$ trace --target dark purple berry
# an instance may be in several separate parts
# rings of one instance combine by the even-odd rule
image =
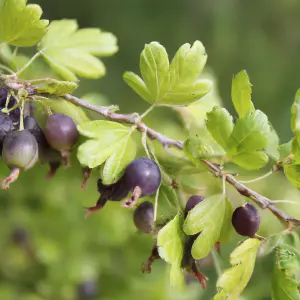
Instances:
[[[39,144],[48,142],[46,140],[46,138],[42,130],[35,119],[34,118],[30,116],[26,116],[24,119],[24,128],[28,130],[36,139],[38,143]]]
[[[101,198],[104,199],[112,201],[120,201],[124,199],[128,194],[129,190],[126,186],[124,180],[121,179],[117,182],[113,184],[109,185],[105,185],[103,184],[101,179],[98,179],[97,185],[99,193],[101,194]]]
[[[258,231],[260,224],[260,218],[256,209],[252,204],[248,203],[247,203],[242,206],[236,208],[232,216],[232,224],[238,234],[245,236],[253,237],[256,232]]]
[[[59,151],[67,151],[71,149],[76,143],[78,139],[79,135],[77,130],[76,125],[72,119],[72,118],[62,114],[54,114],[48,117],[45,129],[45,135],[47,140],[51,147]]]
[[[186,217],[189,211],[193,209],[194,207],[205,199],[203,196],[196,195],[192,195],[194,196],[191,196],[188,200],[186,204],[184,215]]]
[[[150,195],[156,192],[159,187],[161,183],[161,173],[159,168],[156,163],[152,160],[147,158],[139,158],[130,163],[127,167],[124,173],[124,180],[128,188],[132,191],[137,187],[141,189],[141,193],[140,197]]]
[[[141,231],[145,233],[150,233],[153,231],[154,221],[154,211],[153,204],[150,202],[144,201],[146,202],[141,203],[136,209],[133,216],[134,223],[137,228]]]
[[[10,168],[21,168],[26,170],[30,168],[34,165],[38,158],[38,146],[37,142],[35,138],[27,129],[20,131],[13,131],[8,133],[5,137],[3,141],[3,148],[2,153],[3,159],[6,165]]]
[[[7,114],[0,112],[0,139],[1,153],[2,151],[2,143],[4,138],[7,134],[13,130],[13,123],[9,116]]]

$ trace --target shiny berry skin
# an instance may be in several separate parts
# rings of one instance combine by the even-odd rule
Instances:
[[[146,158],[138,158],[129,164],[126,169],[122,178],[125,182],[127,187],[132,191],[138,186],[141,190],[141,197],[150,195],[156,192],[159,187],[161,183],[161,173],[159,168],[155,162],[150,159]]]
[[[65,115],[56,113],[52,115],[48,118],[44,132],[47,140],[51,147],[59,151],[70,150],[76,143],[78,139],[79,135],[77,130],[76,125],[73,120],[69,117]]]
[[[13,123],[9,116],[7,114],[0,112],[0,141],[2,141],[6,134],[13,130]]]
[[[150,202],[145,201],[138,206],[134,212],[133,218],[135,226],[141,231],[145,233],[150,233],[153,231],[154,219],[154,211],[153,204]]]
[[[13,167],[20,168],[26,170],[30,168],[34,165],[38,158],[38,145],[36,140],[34,136],[27,130],[20,131],[12,131],[6,135],[3,141],[3,148],[2,153],[3,159],[6,165],[10,168],[15,168]]]
[[[186,204],[184,215],[186,217],[189,211],[193,209],[194,207],[205,199],[203,196],[196,195],[192,195],[194,196],[191,196],[188,200]]]
[[[236,208],[232,216],[232,224],[238,234],[245,236],[253,237],[256,232],[258,231],[260,224],[260,218],[256,209],[252,204],[248,203],[247,203],[242,206]]]
[[[24,128],[28,130],[36,139],[38,143],[38,144],[46,142],[46,139],[42,130],[39,126],[37,122],[34,118],[30,116],[26,116],[24,119]]]

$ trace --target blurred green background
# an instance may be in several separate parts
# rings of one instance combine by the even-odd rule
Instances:
[[[80,191],[81,170],[74,161],[72,169],[61,169],[50,182],[43,178],[47,167],[36,167],[25,174],[6,192],[1,192],[0,215],[0,299],[42,300],[101,299],[109,300],[210,299],[215,292],[215,283],[217,276],[211,257],[202,262],[203,272],[210,278],[207,290],[203,291],[198,283],[192,280],[185,292],[179,293],[168,287],[168,266],[160,261],[155,263],[151,275],[143,275],[140,271],[141,263],[148,257],[152,244],[151,238],[137,232],[132,221],[132,212],[121,208],[119,203],[109,203],[104,210],[85,220],[83,206],[94,204],[98,196],[96,189],[96,173],[90,180],[86,190]],[[38,0],[44,11],[44,17],[49,19],[76,18],[81,27],[99,27],[116,35],[120,49],[116,55],[104,60],[107,67],[107,76],[100,80],[82,80],[78,95],[96,91],[107,96],[108,102],[119,104],[122,112],[143,111],[148,106],[123,83],[122,75],[125,70],[138,71],[139,56],[144,44],[155,40],[164,45],[171,57],[184,42],[193,42],[197,39],[202,41],[208,52],[208,66],[214,75],[221,99],[226,107],[233,112],[230,100],[230,92],[232,75],[246,68],[253,85],[253,98],[256,108],[263,110],[269,117],[283,142],[288,141],[291,134],[289,125],[290,108],[295,92],[300,86],[300,30],[300,2],[295,0],[282,1],[194,0],[129,0],[125,1],[107,0]],[[253,278],[241,299],[269,300],[269,284],[273,261],[272,257],[258,259]],[[272,199],[286,199],[298,201],[299,193],[279,173],[252,186]],[[180,119],[176,113],[166,109],[160,109],[148,118],[148,122],[161,131],[175,137],[182,138]],[[261,212],[262,222],[260,234],[267,235],[282,229],[275,218],[267,212]],[[197,189],[220,184],[207,174],[201,177],[184,177],[189,187],[195,183]],[[230,245],[224,245],[219,261],[222,268],[228,267],[228,255],[239,239],[236,235]],[[280,205],[296,217],[300,217],[296,204]],[[233,202],[237,204],[245,201],[229,188]],[[3,167],[1,171],[1,178],[8,175],[8,169]]]

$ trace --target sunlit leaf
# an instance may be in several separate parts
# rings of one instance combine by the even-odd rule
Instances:
[[[94,168],[100,165],[113,155],[117,160],[114,165],[113,161],[108,161],[107,168],[106,180],[112,180],[112,177],[117,178],[119,172],[124,165],[120,160],[121,155],[128,164],[128,159],[131,159],[131,154],[122,153],[119,148],[121,144],[126,148],[129,146],[133,147],[131,143],[129,135],[131,134],[131,129],[118,123],[109,121],[96,120],[81,124],[77,127],[80,133],[85,136],[91,138],[79,146],[77,154],[78,159],[83,166],[87,166],[90,168]],[[133,149],[133,153],[135,153],[135,149]]]
[[[212,136],[216,142],[222,146],[224,150],[228,149],[229,145],[229,139],[232,133],[234,126],[232,117],[228,112],[227,110],[218,106],[215,106],[211,112],[207,113],[207,117],[206,126]]]
[[[0,0],[0,40],[12,45],[20,47],[25,47],[32,46],[38,43],[42,38],[45,35],[49,21],[47,20],[39,20],[42,14],[42,10],[40,6],[35,4],[26,5],[27,0]]]
[[[107,32],[103,32],[95,28],[78,29],[78,23],[74,20],[63,20],[59,21],[52,21],[46,34],[38,47],[41,52],[44,59],[59,76],[65,80],[72,81],[76,81],[77,79],[76,75],[83,77],[96,79],[105,75],[105,65],[95,56],[108,56],[114,54],[118,49],[115,36],[112,34]]]
[[[152,97],[152,103],[159,102],[163,97],[169,88],[169,62],[168,55],[164,47],[157,42],[152,42],[152,43],[145,45],[140,57],[140,68],[142,77],[145,84]]]
[[[230,200],[226,199],[226,204],[225,211],[223,219],[223,224],[221,230],[220,236],[218,242],[222,243],[226,243],[230,241],[232,236],[233,230],[232,221],[233,208],[232,204]]]
[[[227,209],[228,209],[227,203],[228,199],[222,194],[218,194],[207,198],[193,208],[188,214],[185,220],[183,227],[184,232],[188,235],[193,235],[202,232],[199,236],[195,241],[192,247],[192,256],[196,259],[201,259],[207,256],[214,245],[221,238],[220,236],[223,226],[228,227],[225,229],[225,233],[227,236],[229,228],[227,223],[228,219]],[[223,223],[225,218],[226,225]]]
[[[118,141],[118,145],[116,147],[113,154],[109,157],[105,163],[104,167],[102,169],[101,177],[103,181],[103,184],[112,184],[118,180],[121,173],[124,169],[130,162],[134,160],[136,153],[136,145],[131,136],[130,131],[128,134]]]
[[[241,71],[235,76],[234,77],[232,81],[232,88],[231,93],[232,101],[239,116],[241,118],[245,117],[250,111],[254,109],[253,102],[252,104],[251,97],[251,91],[252,93],[251,84],[249,78],[246,72],[247,71]]]
[[[286,178],[295,186],[298,188],[300,188],[300,164],[292,164],[288,165],[284,165],[283,167]]]
[[[181,289],[184,285],[184,278],[183,274],[181,270],[181,263],[183,255],[184,247],[184,235],[182,231],[182,218],[178,215],[160,230],[157,236],[157,243],[160,257],[164,259],[167,262],[171,264],[170,277],[170,284]]]
[[[281,269],[299,269],[300,267],[300,252],[295,248],[291,246],[286,244],[283,244],[278,246],[277,251],[277,266]]]
[[[254,170],[259,169],[263,167],[267,164],[268,160],[268,156],[263,152],[259,151],[258,151],[251,152],[247,152],[241,153],[231,157],[232,162],[248,170]]]
[[[217,284],[217,288],[218,292],[214,299],[235,300],[239,297],[247,285],[250,279],[253,272],[256,258],[257,251],[262,242],[257,239],[247,239],[241,244],[231,253],[230,257],[230,261],[232,268],[225,270],[225,271],[218,280]]]
[[[282,160],[288,156],[288,155],[292,153],[292,140],[284,144],[282,144],[278,147],[279,155],[280,155],[279,159]]]

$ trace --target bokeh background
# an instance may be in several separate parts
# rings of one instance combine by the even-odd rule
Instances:
[[[207,290],[203,291],[200,285],[190,278],[188,288],[181,293],[168,288],[168,266],[160,261],[155,263],[151,275],[145,275],[140,272],[141,263],[148,257],[152,244],[151,238],[137,232],[132,221],[132,212],[121,208],[119,203],[111,203],[102,211],[85,220],[83,206],[93,204],[97,200],[96,181],[97,174],[93,175],[85,191],[80,191],[81,170],[74,160],[72,169],[60,169],[57,175],[49,182],[44,178],[47,168],[38,166],[24,174],[7,192],[1,192],[0,205],[0,300],[77,300],[90,299],[123,300],[129,299],[158,300],[209,299],[214,295],[217,273],[211,256],[201,263],[204,273],[210,278]],[[37,0],[44,10],[44,17],[51,20],[65,18],[77,19],[81,27],[99,27],[116,35],[120,49],[116,55],[104,60],[107,67],[107,76],[100,80],[82,80],[78,95],[94,92],[105,95],[99,102],[119,104],[122,112],[143,112],[147,106],[122,80],[122,73],[127,70],[138,72],[139,55],[145,43],[158,41],[166,47],[171,57],[183,43],[201,40],[207,49],[210,76],[214,76],[215,86],[213,100],[220,101],[233,113],[233,108],[230,99],[230,92],[232,75],[246,68],[253,85],[253,100],[256,107],[268,115],[283,142],[290,140],[290,108],[295,93],[300,86],[300,30],[300,2],[296,0],[281,1],[195,0],[129,0],[125,1],[109,0]],[[258,259],[254,275],[241,299],[268,300],[269,296],[270,273],[273,267],[273,256]],[[299,202],[299,193],[278,173],[267,179],[250,185],[272,199],[287,199]],[[178,113],[167,109],[159,109],[146,120],[158,130],[176,138],[183,138],[184,131]],[[206,174],[199,177],[183,176],[184,185],[189,192],[220,184],[215,179]],[[262,218],[261,234],[266,236],[283,228],[269,212],[261,212]],[[231,243],[222,247],[222,254],[217,260],[221,268],[228,268],[228,255],[240,239],[235,235]],[[300,215],[298,205],[289,203],[280,205],[296,217]],[[245,200],[229,189],[235,206]],[[7,176],[8,168],[1,167],[1,177]],[[250,174],[242,179],[249,179],[258,174]]]

